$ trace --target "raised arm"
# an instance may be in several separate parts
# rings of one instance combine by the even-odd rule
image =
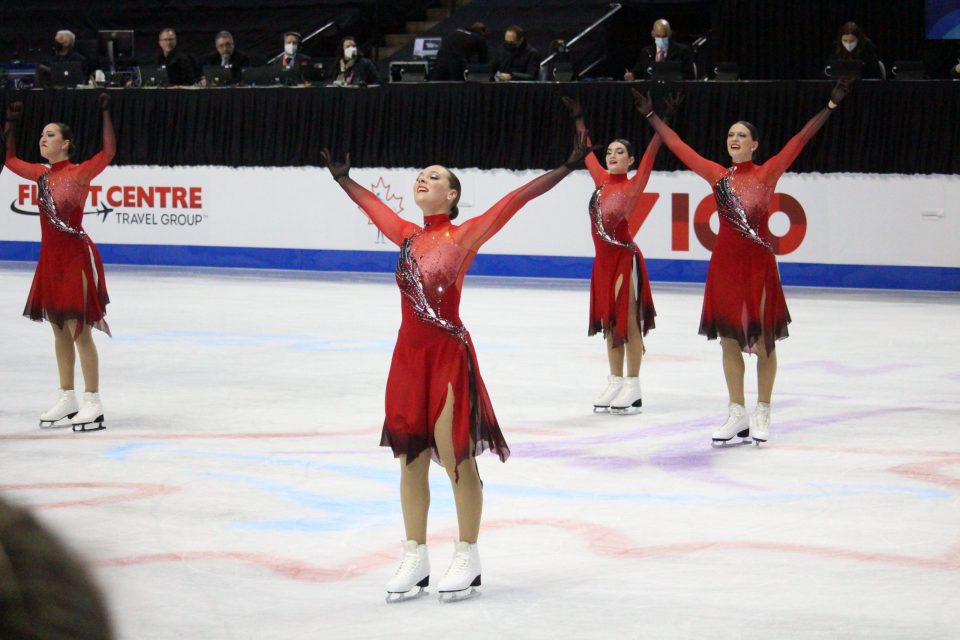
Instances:
[[[850,88],[850,80],[839,80],[832,91],[830,99],[825,107],[808,121],[798,134],[789,140],[782,150],[762,165],[762,179],[769,185],[773,186],[794,161],[810,140],[823,126],[833,111],[849,92]]]
[[[525,185],[508,194],[482,215],[467,221],[457,229],[457,240],[460,245],[475,251],[501,229],[526,203],[553,188],[577,166],[591,150],[586,143],[586,135],[578,134],[574,148],[565,164],[542,175]]]
[[[564,96],[562,100],[574,119],[578,135],[586,135],[586,145],[592,146],[592,142],[588,134],[583,115],[582,109],[578,101],[572,98]],[[585,164],[597,187],[601,184],[608,178],[608,173],[603,167],[595,154],[591,152],[584,159]]]
[[[727,171],[723,166],[703,158],[684,142],[680,138],[674,131],[653,112],[652,101],[649,96],[640,93],[635,89],[633,89],[637,109],[647,120],[670,150],[677,156],[684,165],[705,179],[712,185]]]
[[[373,193],[360,185],[349,177],[349,154],[347,154],[344,162],[333,162],[330,150],[324,149],[321,153],[321,158],[324,163],[337,183],[356,204],[360,206],[372,222],[390,241],[399,246],[405,238],[411,235],[419,229],[417,225],[400,217]]]
[[[23,106],[21,102],[14,102],[6,108],[5,116],[4,137],[6,149],[5,156],[5,165],[18,176],[35,182],[44,171],[45,167],[39,164],[28,163],[16,157],[16,124],[23,114]]]
[[[98,153],[80,165],[80,175],[84,181],[89,182],[106,168],[116,154],[116,138],[110,112],[111,99],[109,94],[104,93],[99,96],[98,104],[102,115],[102,148]]]

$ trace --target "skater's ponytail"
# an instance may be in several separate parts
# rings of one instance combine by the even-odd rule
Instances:
[[[457,176],[453,172],[448,169],[446,169],[448,177],[448,182],[450,189],[457,191],[457,196],[453,199],[450,210],[449,219],[454,220],[459,214],[458,206],[457,206],[461,196],[461,184]]]
[[[74,161],[77,155],[77,148],[73,140],[73,132],[71,127],[68,124],[57,122],[52,123],[59,128],[63,139],[69,142],[69,146],[67,152],[69,161]]]

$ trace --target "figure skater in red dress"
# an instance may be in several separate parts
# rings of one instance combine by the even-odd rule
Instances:
[[[115,136],[110,115],[110,96],[103,93],[98,99],[102,115],[102,150],[87,161],[77,165],[70,162],[76,153],[71,127],[61,123],[51,123],[44,126],[39,142],[40,154],[51,166],[28,163],[16,158],[16,123],[24,112],[22,103],[13,103],[6,109],[6,166],[20,177],[37,182],[41,230],[40,256],[24,311],[25,316],[36,321],[48,320],[53,328],[60,385],[60,396],[54,405],[40,416],[40,427],[53,426],[68,417],[75,431],[102,429],[104,418],[99,392],[99,372],[98,355],[91,331],[92,326],[109,334],[109,328],[104,318],[105,308],[109,301],[102,264],[97,248],[83,229],[83,210],[91,180],[103,171],[115,154]],[[82,404],[78,403],[74,389],[74,368],[78,354],[85,385]]]
[[[841,80],[833,89],[827,106],[814,116],[777,154],[761,165],[751,161],[760,141],[756,126],[744,121],[735,122],[727,133],[727,150],[733,163],[729,168],[703,158],[682,141],[676,133],[654,113],[651,98],[634,90],[637,107],[670,149],[688,168],[707,180],[713,189],[718,209],[720,226],[708,269],[699,333],[710,339],[721,338],[723,367],[729,398],[727,421],[712,434],[715,447],[727,444],[735,437],[750,438],[758,444],[769,440],[770,404],[777,367],[775,341],[787,337],[790,317],[785,301],[768,229],[769,205],[778,180],[849,92],[849,81]],[[744,387],[744,352],[757,355],[758,403],[752,416],[746,416]]]
[[[431,457],[444,467],[450,477],[456,505],[459,533],[452,562],[438,586],[441,602],[472,597],[480,583],[481,569],[477,545],[482,509],[482,485],[474,457],[489,448],[504,462],[510,453],[497,421],[480,372],[471,337],[458,316],[463,279],[481,246],[498,232],[524,204],[555,186],[589,153],[582,135],[566,163],[508,194],[483,214],[454,226],[461,191],[458,178],[448,169],[434,164],[419,172],[414,183],[414,198],[424,214],[422,226],[399,217],[371,192],[349,178],[349,154],[344,162],[334,162],[326,149],[322,156],[334,179],[369,217],[388,240],[401,247],[395,276],[400,290],[402,318],[387,383],[381,446],[389,446],[401,463],[400,491],[406,538],[402,563],[387,586],[388,603],[421,596],[429,580],[430,568],[426,545],[427,517],[430,498],[428,474]]]
[[[629,179],[627,175],[635,160],[632,142],[617,138],[605,148],[606,171],[593,153],[586,155],[585,162],[596,187],[589,205],[591,232],[595,247],[595,258],[592,271],[588,336],[602,332],[606,340],[609,369],[608,386],[594,402],[594,411],[624,414],[636,411],[643,405],[639,375],[644,349],[643,339],[649,330],[655,327],[655,311],[646,266],[642,253],[633,239],[657,200],[658,195],[644,192],[661,144],[660,135],[654,135],[643,154],[635,175]],[[586,129],[580,104],[572,98],[564,97],[564,102],[574,117],[578,132],[585,133]],[[672,96],[667,102],[667,110],[671,113],[681,99]],[[624,377],[624,359],[628,375]]]

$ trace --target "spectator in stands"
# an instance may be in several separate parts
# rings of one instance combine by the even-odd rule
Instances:
[[[958,63],[951,68],[950,75],[951,79],[960,79],[960,60]]]
[[[215,45],[216,51],[204,56],[201,60],[202,66],[221,66],[231,71],[232,79],[235,84],[241,80],[241,70],[251,64],[247,55],[235,48],[234,38],[230,32],[225,30],[217,33],[215,37]]]
[[[674,42],[672,38],[672,29],[667,19],[659,19],[654,22],[651,33],[654,43],[643,48],[632,70],[627,70],[624,75],[624,80],[631,81],[649,78],[654,63],[666,61],[676,61],[681,63],[681,71],[684,79],[696,79],[696,74],[692,51],[688,46]]]
[[[52,64],[66,62],[77,62],[82,64],[84,76],[88,75],[91,71],[89,62],[86,57],[75,50],[75,46],[76,38],[74,33],[68,30],[62,30],[55,33],[54,44],[54,54],[48,63]]]
[[[362,56],[357,46],[356,39],[350,36],[345,36],[342,40],[336,54],[334,67],[336,75],[333,83],[339,86],[358,86],[382,84],[375,65],[370,59]]]
[[[858,60],[862,63],[861,72],[861,77],[865,79],[885,79],[885,74],[879,56],[879,49],[866,35],[856,23],[851,21],[846,23],[840,28],[838,40],[834,42],[832,50],[826,65],[838,60]]]
[[[195,82],[196,78],[193,60],[188,55],[177,50],[177,36],[175,31],[169,27],[161,31],[159,35],[159,52],[156,59],[156,64],[166,70],[168,80],[170,85],[191,85]]]
[[[492,65],[495,80],[500,81],[523,80],[529,81],[538,79],[539,74],[539,66],[541,59],[539,52],[528,44],[525,38],[524,30],[520,26],[512,25],[505,30],[503,47],[500,53]]]
[[[276,59],[276,64],[293,69],[308,66],[312,63],[312,58],[300,51],[302,37],[299,32],[292,31],[288,31],[283,34],[284,48],[284,52],[280,57]]]
[[[468,63],[487,64],[489,60],[488,46],[485,37],[486,31],[486,25],[481,22],[476,22],[466,28],[460,28],[443,37],[441,44],[437,53],[435,65],[431,73],[431,80],[444,81],[461,81],[465,79],[465,73]]]
[[[7,640],[21,640],[41,638],[108,640],[114,637],[103,597],[81,560],[31,514],[0,499],[0,638]]]

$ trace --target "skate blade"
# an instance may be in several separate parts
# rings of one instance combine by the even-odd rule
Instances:
[[[734,439],[726,440],[712,440],[712,447],[717,448],[727,448],[745,445],[756,444],[751,439],[748,438],[737,441],[732,440]]]
[[[102,415],[92,421],[87,423],[73,424],[71,429],[75,432],[83,432],[101,430],[106,428],[103,423],[104,421],[104,416]]]
[[[610,407],[609,413],[612,415],[631,415],[641,413],[641,408],[638,406],[633,406],[629,407],[618,408]]]
[[[481,592],[475,587],[471,586],[466,589],[458,591],[444,592],[439,593],[438,602],[447,604],[472,599],[480,596]]]
[[[594,405],[593,409],[594,413],[607,413],[611,410],[609,406],[600,406]]]
[[[39,424],[39,428],[44,429],[56,429],[65,428],[71,426],[72,424],[68,419],[65,423],[60,421],[64,420],[70,416],[53,421],[45,420],[40,420]]]
[[[394,604],[407,601],[419,599],[430,594],[424,590],[424,588],[420,586],[416,592],[412,589],[410,591],[397,593],[392,593],[388,592],[385,601],[388,604]]]

